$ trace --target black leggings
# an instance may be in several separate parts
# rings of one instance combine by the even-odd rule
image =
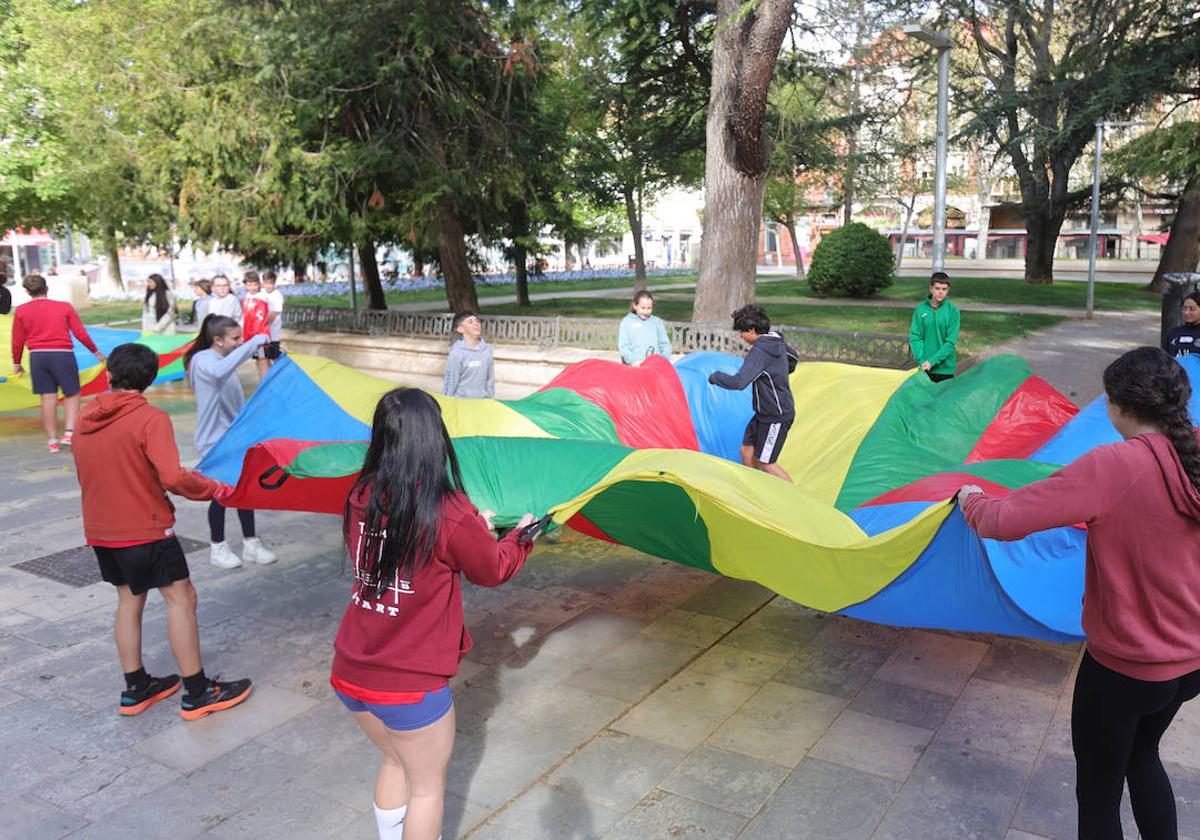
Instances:
[[[1200,670],[1163,683],[1142,681],[1112,671],[1085,652],[1075,685],[1072,708],[1072,740],[1076,762],[1079,839],[1084,840],[1119,840],[1123,837],[1120,814],[1124,783],[1128,782],[1133,813],[1143,840],[1177,840],[1176,806],[1172,788],[1158,753],[1159,741],[1183,703],[1200,694]]]
[[[212,499],[208,511],[211,542],[225,542],[225,508],[216,501]],[[253,538],[255,534],[255,527],[254,510],[236,509],[244,538]]]

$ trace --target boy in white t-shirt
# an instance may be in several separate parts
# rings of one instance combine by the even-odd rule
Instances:
[[[262,357],[256,361],[261,379],[266,373],[273,361],[279,356],[282,327],[282,313],[284,305],[284,296],[276,287],[277,278],[274,270],[265,270],[261,277],[263,290],[260,296],[268,302],[268,321],[270,342],[262,348]]]

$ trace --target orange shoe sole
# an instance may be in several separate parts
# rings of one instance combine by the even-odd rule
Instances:
[[[136,705],[127,707],[123,706],[119,707],[119,714],[126,716],[130,716],[137,715],[143,712],[155,703],[172,695],[180,689],[181,682],[177,681],[172,687],[163,691],[156,695],[150,697]]]
[[[209,714],[231,708],[243,702],[251,693],[253,686],[251,685],[241,694],[228,700],[193,710],[185,710],[181,708],[180,712],[180,716],[186,720],[196,720],[204,717]]]

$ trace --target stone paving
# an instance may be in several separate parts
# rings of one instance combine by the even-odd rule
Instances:
[[[1064,840],[1075,836],[1068,692],[1081,647],[989,636],[886,627],[812,612],[759,588],[567,534],[558,545],[541,545],[521,575],[499,590],[466,587],[467,617],[477,644],[455,682],[459,732],[449,778],[446,838],[818,838]],[[260,532],[280,557],[278,565],[225,572],[209,566],[204,551],[189,555],[199,595],[202,645],[208,672],[256,679],[256,691],[244,706],[187,724],[168,700],[135,719],[115,714],[121,679],[109,634],[114,597],[105,583],[74,589],[12,568],[19,561],[82,545],[77,492],[69,455],[46,456],[34,415],[0,416],[0,838],[373,838],[372,783],[378,756],[328,689],[329,646],[348,592],[334,517],[270,512],[260,514]],[[1035,368],[1057,385],[1069,374],[1082,394],[1117,348],[1152,340],[1150,322],[1112,333],[1096,322],[1095,335],[1052,334],[1026,343]],[[1182,711],[1164,740],[1185,836],[1200,839],[1200,704]],[[171,670],[161,604],[152,597],[146,612],[145,655],[152,672]],[[195,417],[185,390],[169,385],[153,397],[171,412],[186,459]],[[1096,342],[1079,368],[1056,373],[1051,351],[1066,339]],[[180,502],[180,535],[205,537],[204,505]]]

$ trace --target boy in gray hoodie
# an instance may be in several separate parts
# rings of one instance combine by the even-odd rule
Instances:
[[[452,346],[447,362],[443,390],[444,395],[462,398],[495,398],[494,360],[491,348],[481,337],[481,324],[477,313],[466,309],[455,315],[452,322],[452,329],[461,336]]]

